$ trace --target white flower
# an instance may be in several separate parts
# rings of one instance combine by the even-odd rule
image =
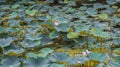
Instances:
[[[57,20],[54,24],[55,26],[59,26],[60,24]]]
[[[82,56],[87,56],[90,52],[91,54],[91,52],[87,50],[84,52],[82,52]]]
[[[92,53],[90,51],[86,50],[86,52],[87,54]]]
[[[81,64],[81,62],[79,61],[76,62],[79,64]]]
[[[82,52],[82,56],[87,56],[87,53],[86,52]]]

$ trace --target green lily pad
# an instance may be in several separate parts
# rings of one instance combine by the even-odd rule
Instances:
[[[62,64],[61,64],[54,63],[49,66],[51,67],[68,67],[66,66]]]
[[[101,20],[105,20],[108,19],[108,14],[106,13],[102,13],[104,14],[98,14],[98,16]]]
[[[96,28],[92,28],[90,31],[90,33],[94,35],[95,36],[96,36],[103,38],[110,38],[110,36],[109,32],[105,32],[100,29]]]
[[[79,37],[79,33],[75,32],[71,32],[67,34],[67,37],[70,39],[78,38]]]
[[[2,67],[19,67],[20,63],[18,58],[13,56],[9,56],[7,57],[2,59]]]
[[[15,4],[11,7],[14,9],[18,8],[20,5],[19,4]]]
[[[31,16],[33,16],[39,11],[35,10],[31,10],[27,9],[26,11],[25,9],[25,13]]]
[[[0,46],[5,47],[10,45],[13,40],[10,36],[9,38],[0,40]]]
[[[66,23],[62,23],[58,26],[55,26],[56,30],[59,32],[60,31],[64,32],[68,32],[69,28],[70,28],[68,24]]]
[[[107,55],[102,53],[91,53],[87,56],[92,60],[96,60],[97,61],[104,62],[107,57]]]
[[[45,57],[54,51],[55,50],[53,50],[49,48],[43,48],[42,50],[41,48],[39,55],[38,53],[38,57]]]
[[[14,12],[10,14],[10,18],[16,18],[18,15],[18,13],[16,12]]]
[[[49,34],[50,39],[52,39],[56,38],[61,34],[56,31],[54,31]]]
[[[117,56],[117,58],[116,56],[114,60],[116,60],[114,61],[120,64],[120,56]]]
[[[45,58],[29,58],[31,59],[27,59],[26,62],[25,67],[48,67],[49,63],[49,60]]]

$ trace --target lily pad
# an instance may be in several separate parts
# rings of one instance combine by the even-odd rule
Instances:
[[[98,14],[98,16],[101,20],[105,20],[108,19],[108,14],[106,13],[101,13],[103,14]]]
[[[67,34],[67,37],[70,39],[78,38],[79,37],[79,33],[75,32],[71,32]]]
[[[33,16],[39,11],[35,10],[31,10],[27,9],[26,11],[25,9],[25,13],[31,16]]]
[[[13,40],[10,36],[9,38],[0,40],[0,46],[5,47],[10,45]]]
[[[87,56],[92,60],[96,60],[97,61],[104,62],[107,57],[107,55],[102,53],[91,53]]]
[[[68,67],[66,66],[62,64],[61,64],[54,63],[49,66],[51,67]]]

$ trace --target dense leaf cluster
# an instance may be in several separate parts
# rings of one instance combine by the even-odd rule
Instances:
[[[120,43],[120,9],[118,5],[119,0],[107,0],[103,3],[98,3],[97,1],[91,0],[86,3],[85,2],[77,1],[66,0],[62,1],[63,0],[58,0],[57,3],[53,0],[39,1],[24,0],[13,3],[6,4],[2,1],[0,0],[1,5],[0,6],[0,50],[1,66],[4,67],[57,67],[69,67],[76,64],[84,64],[88,62],[86,61],[90,61],[92,62],[96,61],[97,64],[93,64],[98,67],[108,66],[115,67],[119,67],[120,65],[120,58],[119,54],[120,48],[115,49],[113,48],[119,47]],[[61,48],[65,50],[72,49],[84,49],[92,50],[96,49],[100,49],[100,51],[98,52],[93,52],[89,54],[86,56],[81,56],[81,52],[79,50],[78,56],[77,54],[73,57],[71,57],[68,51],[58,52],[56,50],[57,48]],[[104,48],[109,51],[108,52],[104,52],[102,48]],[[77,2],[81,2],[78,5]],[[72,66],[75,67],[79,67],[77,66]]]

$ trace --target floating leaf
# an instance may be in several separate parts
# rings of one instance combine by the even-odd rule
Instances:
[[[68,3],[68,0],[64,0],[64,3]]]
[[[20,49],[16,50],[11,49],[6,52],[3,53],[6,54],[10,56],[17,56],[21,53],[24,52],[24,49]]]
[[[75,25],[75,27],[74,27],[76,32],[87,31],[89,30],[90,26],[89,25],[85,25],[79,24],[80,25]]]
[[[48,37],[50,36],[43,35],[43,38],[41,40],[41,44],[44,45],[48,45],[49,43],[53,43],[53,40]]]
[[[2,5],[2,8],[0,9],[5,10],[9,10],[10,9],[10,5]]]
[[[100,8],[104,8],[104,5],[99,3],[95,3],[94,6],[93,4],[94,8],[98,8],[96,9]]]
[[[19,29],[15,28],[6,28],[6,32],[16,33],[20,31]]]
[[[70,3],[69,1],[67,5],[70,6],[76,6],[76,2],[74,1],[70,1]]]
[[[115,67],[119,67],[120,65],[120,64],[115,62],[111,60],[109,60],[108,64],[110,65],[108,66]]]
[[[96,66],[97,67],[104,67],[104,63],[101,63]]]
[[[42,50],[41,48],[39,55],[38,53],[38,57],[45,57],[54,51],[55,50],[53,50],[49,48],[43,48]]]
[[[31,52],[27,53],[27,56],[30,58],[37,58],[37,54],[33,53],[34,52]]]
[[[28,67],[48,67],[49,63],[48,65],[49,62],[50,61],[45,58],[31,58],[27,60],[26,59],[26,63],[25,66]]]
[[[41,42],[40,40],[30,41],[32,40],[23,40],[25,41],[21,42],[22,46],[26,48],[35,47],[36,47],[40,46]]]
[[[64,32],[68,32],[69,28],[70,28],[68,24],[66,23],[62,23],[58,26],[55,26],[56,30],[59,32],[60,31]]]
[[[1,33],[5,32],[5,28],[1,26],[0,27],[0,33]]]
[[[14,12],[10,14],[10,18],[16,18],[18,15],[18,13],[16,12]]]
[[[16,57],[12,56],[8,56],[8,57],[2,59],[2,67],[19,67],[20,65],[19,59]]]
[[[110,5],[114,5],[116,2],[113,0],[106,0],[106,2]]]
[[[58,61],[68,62],[71,61],[71,57],[66,53],[62,52],[60,52],[56,53],[52,54],[52,55],[51,59],[53,56],[53,59],[56,59]]]
[[[38,34],[36,35],[26,34],[26,39],[33,41],[37,40],[41,40],[43,38]]]
[[[100,37],[105,38],[110,38],[110,34],[107,32],[105,32],[97,28],[93,28],[90,30],[91,34],[94,34],[92,35]]]
[[[47,53],[48,54],[53,52],[53,50],[49,48],[44,48],[40,50],[40,52]]]
[[[86,57],[82,57],[76,56],[71,59],[73,60],[68,63],[73,64],[81,63],[81,64],[89,60],[90,59]]]
[[[12,19],[8,21],[10,26],[19,26],[19,22],[21,21],[17,20],[14,20]]]
[[[66,66],[62,64],[61,64],[54,63],[49,66],[51,67],[68,67]]]
[[[91,52],[93,53],[88,54],[88,57],[92,60],[101,61],[99,62],[104,62],[107,57],[107,55],[102,53],[95,53]]]
[[[86,13],[87,13],[92,16],[96,15],[97,13],[96,9],[92,8],[88,8],[86,11]]]
[[[35,10],[31,10],[27,9],[26,11],[25,9],[25,13],[31,16],[33,16],[39,11]]]
[[[20,5],[19,4],[15,4],[11,7],[14,9],[18,8]]]
[[[5,47],[10,45],[13,40],[10,36],[9,38],[0,40],[0,46]]]
[[[54,31],[49,34],[50,39],[53,39],[58,37],[60,33],[56,32],[58,31]]]
[[[116,60],[114,61],[120,64],[120,56],[117,56],[117,58],[116,56],[114,60]]]
[[[4,47],[4,52],[2,53],[12,56],[17,56],[26,50],[16,45],[16,42],[12,42],[11,45],[10,45],[6,47]]]
[[[78,38],[79,37],[79,33],[75,32],[69,32],[67,35],[68,38],[71,39]]]
[[[113,53],[120,55],[120,48],[115,48],[113,51]]]
[[[81,5],[80,10],[86,10],[87,8],[87,6],[82,6]]]
[[[98,16],[101,20],[105,20],[109,18],[108,17],[107,13],[101,13],[103,14],[98,14]]]

